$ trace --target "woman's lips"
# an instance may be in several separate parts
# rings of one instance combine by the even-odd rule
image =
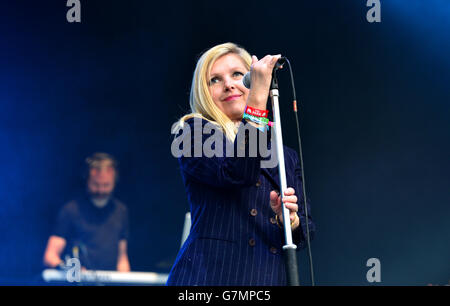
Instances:
[[[230,101],[235,100],[241,96],[242,95],[232,95],[228,97],[223,101]]]

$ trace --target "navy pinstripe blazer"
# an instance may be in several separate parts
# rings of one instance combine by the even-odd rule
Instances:
[[[258,153],[258,157],[180,157],[179,162],[191,212],[192,224],[190,232],[177,257],[170,273],[167,285],[206,285],[244,286],[255,285],[286,285],[286,279],[282,251],[284,240],[283,230],[276,224],[275,215],[270,206],[270,190],[280,190],[278,168],[261,168],[261,157]],[[292,149],[284,147],[287,186],[295,189],[299,204],[301,204],[301,172],[297,153]],[[303,207],[299,205],[299,215],[301,224],[293,233],[293,239],[299,250],[305,246],[306,221]],[[310,233],[314,233],[315,227],[308,213]],[[234,144],[234,150],[239,145],[248,146],[248,137],[241,145],[237,139]],[[193,131],[194,118],[186,121]],[[193,135],[188,135],[191,139],[191,148],[194,146]],[[208,135],[202,137],[203,144]],[[202,120],[202,126],[208,121]],[[186,137],[179,134],[175,137]],[[259,135],[264,134],[258,130]]]

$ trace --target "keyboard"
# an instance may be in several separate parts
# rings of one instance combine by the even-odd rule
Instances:
[[[80,271],[79,276],[79,281],[73,279],[74,277],[73,272],[68,272],[56,269],[47,269],[42,272],[43,280],[49,283],[56,282],[61,283],[70,283],[75,284],[80,283],[93,285],[98,284],[106,285],[110,284],[123,285],[165,285],[168,278],[168,274],[149,272],[119,272],[115,271],[93,270]],[[72,274],[69,277],[68,273]]]

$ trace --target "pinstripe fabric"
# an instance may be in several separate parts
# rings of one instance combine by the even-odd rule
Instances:
[[[180,251],[170,273],[167,285],[227,285],[234,286],[267,285],[286,285],[285,269],[282,254],[284,239],[283,230],[273,223],[275,215],[270,207],[270,191],[280,189],[277,167],[270,169],[260,168],[262,157],[180,157],[179,162],[191,212],[192,224],[190,234]],[[294,150],[284,146],[287,185],[294,188],[300,204],[301,192],[301,175],[298,157]],[[305,217],[301,205],[299,205],[299,214],[302,227],[293,232],[293,238],[299,249],[305,246]],[[315,229],[311,218],[309,218],[310,233],[314,233]],[[240,144],[237,139],[234,144],[235,151],[238,145],[249,146],[245,142]],[[187,121],[193,130],[193,118]],[[202,139],[203,143],[209,135],[203,135]],[[202,120],[202,126],[208,121]]]

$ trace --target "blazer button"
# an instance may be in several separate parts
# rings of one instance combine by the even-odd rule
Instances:
[[[273,217],[270,218],[270,223],[274,225],[278,224],[277,223],[275,218]]]
[[[251,209],[250,212],[251,216],[256,216],[258,212],[257,211],[256,209]]]
[[[256,184],[256,187],[259,187],[261,185],[261,181],[260,178]]]
[[[250,238],[252,239],[249,239],[249,245],[253,247],[254,245],[255,247],[256,242],[254,238]]]
[[[275,247],[271,247],[270,250],[271,253],[273,254],[277,254],[277,249]]]

